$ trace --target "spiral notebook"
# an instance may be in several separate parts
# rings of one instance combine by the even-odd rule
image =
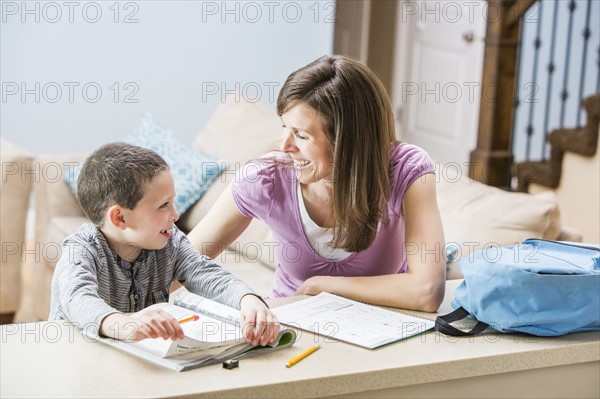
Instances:
[[[370,349],[377,348],[384,345],[418,335],[434,328],[434,321],[411,315],[388,310],[327,293],[322,294],[272,309],[281,323],[317,334]]]

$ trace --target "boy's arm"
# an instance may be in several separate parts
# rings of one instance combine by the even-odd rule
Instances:
[[[99,332],[101,323],[108,315],[119,312],[107,304],[99,295],[96,269],[93,257],[80,245],[63,246],[63,254],[57,264],[53,278],[52,291],[53,302],[59,309],[50,315],[59,318],[69,320],[79,327],[95,333]]]
[[[199,254],[184,234],[176,228],[172,239],[173,246],[174,278],[181,282],[188,290],[197,294],[238,309],[240,308],[241,300],[247,294],[259,296],[253,290],[210,258]]]
[[[263,345],[274,340],[277,336],[279,329],[276,317],[269,309],[260,296],[244,283],[219,265],[211,259],[198,253],[184,234],[177,230],[174,236],[175,278],[182,282],[190,291],[241,310],[241,322],[245,340],[249,343]]]
[[[52,313],[63,319],[69,320],[79,327],[93,333],[121,340],[136,341],[150,337],[155,338],[183,338],[183,329],[171,315],[159,310],[147,312],[140,318],[134,318],[120,312],[106,303],[98,294],[98,279],[94,257],[82,246],[75,244],[65,251],[57,264],[53,284],[53,290],[52,294],[59,304],[59,310]]]

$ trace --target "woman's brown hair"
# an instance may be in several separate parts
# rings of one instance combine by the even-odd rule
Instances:
[[[280,116],[296,103],[303,103],[311,107],[320,115],[324,130],[332,146],[334,169],[332,224],[335,228],[333,246],[351,252],[366,250],[375,239],[379,223],[388,224],[387,204],[390,196],[389,158],[391,147],[395,141],[395,130],[390,100],[382,83],[368,67],[354,60],[341,56],[324,56],[290,74],[280,92],[277,101],[277,111]]]

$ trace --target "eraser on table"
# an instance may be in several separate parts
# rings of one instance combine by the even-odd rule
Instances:
[[[239,367],[239,360],[235,359],[230,359],[228,360],[223,362],[223,368],[227,369],[231,369]]]

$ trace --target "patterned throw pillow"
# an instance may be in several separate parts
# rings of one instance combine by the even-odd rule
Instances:
[[[153,150],[163,157],[170,166],[174,180],[176,195],[173,203],[180,216],[189,208],[200,199],[227,166],[226,162],[213,157],[193,150],[182,142],[174,138],[171,131],[160,126],[150,114],[146,113],[142,118],[139,124],[133,129],[132,133],[119,140],[124,142]],[[64,176],[72,191],[76,196],[77,186],[77,181],[80,171],[80,166],[67,169]]]

